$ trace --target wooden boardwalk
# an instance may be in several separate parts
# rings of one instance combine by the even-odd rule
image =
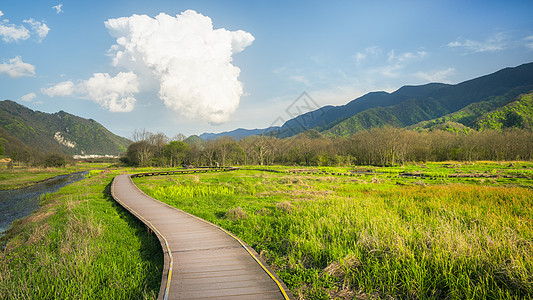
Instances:
[[[131,179],[131,175],[118,175],[113,181],[111,191],[114,199],[142,221],[157,234],[162,246],[165,259],[159,299],[294,299],[284,284],[255,251],[230,233],[213,224],[156,200],[146,195],[135,186]]]

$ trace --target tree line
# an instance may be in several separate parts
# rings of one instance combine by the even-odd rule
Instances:
[[[373,165],[382,166],[401,165],[408,162],[443,161],[453,160],[460,161],[490,160],[494,161],[509,160],[531,160],[533,156],[533,132],[529,130],[517,129],[456,132],[437,130],[422,132],[391,127],[382,127],[358,132],[348,137],[326,137],[312,129],[291,138],[280,139],[270,136],[252,136],[237,140],[231,137],[222,137],[205,141],[196,136],[186,138],[182,134],[170,139],[162,133],[151,133],[144,130],[133,132],[133,142],[120,160],[132,166],[148,166],[173,167],[185,165],[204,166],[253,165],[271,165],[275,164],[288,165],[323,166]]]

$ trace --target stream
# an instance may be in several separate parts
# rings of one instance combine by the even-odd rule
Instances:
[[[15,220],[28,216],[40,207],[41,200],[41,196],[45,194],[58,192],[57,191],[61,188],[67,185],[78,181],[84,179],[88,171],[57,176],[45,181],[25,187],[5,190],[0,190],[0,236],[4,233]]]

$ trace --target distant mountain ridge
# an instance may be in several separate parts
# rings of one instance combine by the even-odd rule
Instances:
[[[325,106],[298,116],[284,123],[278,130],[272,131],[268,134],[283,138],[293,136],[305,131],[312,129],[326,136],[348,136],[358,131],[388,125],[399,127],[412,127],[419,123],[433,120],[453,114],[470,106],[469,118],[472,122],[484,114],[502,107],[511,102],[515,101],[518,96],[533,91],[533,63],[527,63],[519,66],[506,68],[490,74],[456,84],[431,83],[418,86],[404,86],[392,93],[382,92],[372,92],[351,101],[344,105],[338,106]],[[465,126],[474,125],[465,121],[457,122]],[[212,138],[226,134],[222,133],[209,136]],[[522,110],[522,116],[527,113]],[[479,129],[486,128],[478,126]]]
[[[10,140],[16,139],[29,146],[44,152],[56,152],[73,155],[76,154],[86,154],[117,155],[125,151],[127,147],[131,142],[127,139],[114,134],[97,122],[91,119],[86,119],[61,111],[51,114],[38,111],[34,111],[22,105],[10,100],[0,101],[0,135],[9,135]]]
[[[281,127],[274,126],[276,127],[271,127],[264,129],[246,129],[240,128],[230,131],[223,132],[219,133],[204,133],[198,136],[202,139],[205,140],[214,139],[220,136],[227,136],[235,138],[237,140],[250,136],[255,135],[267,134],[271,132],[279,129]]]

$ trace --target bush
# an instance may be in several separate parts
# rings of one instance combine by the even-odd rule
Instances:
[[[45,157],[43,163],[44,167],[61,167],[65,166],[68,162],[66,158],[63,155],[59,154],[50,154],[46,156]]]

